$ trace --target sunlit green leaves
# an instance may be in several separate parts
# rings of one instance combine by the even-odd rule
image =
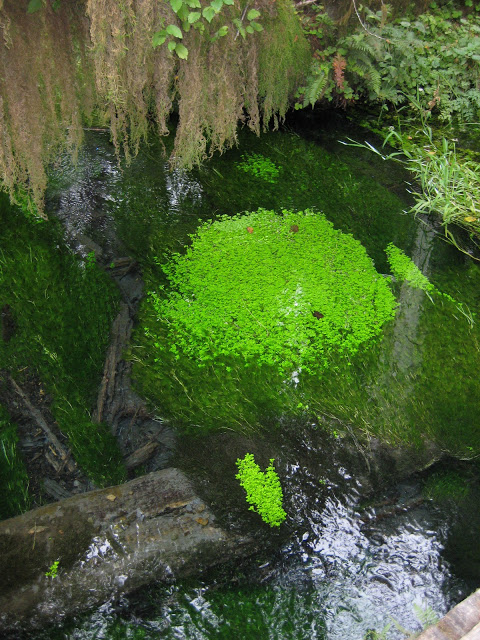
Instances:
[[[172,10],[177,14],[183,4],[183,0],[170,0],[170,4],[172,8]]]
[[[250,21],[254,20],[260,16],[260,12],[259,11],[255,9],[251,9],[247,14],[247,19]]]
[[[284,211],[279,215],[272,211],[261,210],[253,213],[224,218],[200,227],[185,255],[174,255],[172,261],[163,267],[172,287],[166,300],[162,292],[150,292],[149,300],[159,320],[168,324],[170,350],[181,350],[200,364],[227,356],[240,356],[247,365],[252,362],[274,366],[286,374],[298,368],[308,371],[319,371],[327,366],[331,352],[347,355],[356,353],[360,345],[380,335],[384,323],[394,315],[395,301],[386,281],[376,273],[372,262],[359,242],[335,229],[322,215],[311,211],[295,212]]]
[[[167,34],[166,30],[162,30],[155,33],[152,39],[152,45],[154,48],[161,45],[165,42],[167,38]]]
[[[186,47],[181,43],[176,42],[176,46],[175,51],[179,58],[183,59],[187,59],[188,57],[188,51]]]
[[[192,12],[188,14],[188,22],[191,24],[193,24],[198,21],[201,17],[201,13],[199,12]]]
[[[212,0],[211,5],[211,6],[215,11],[217,14],[222,8],[224,3],[223,0]]]

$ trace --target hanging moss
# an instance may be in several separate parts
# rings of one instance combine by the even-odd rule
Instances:
[[[237,123],[241,120],[257,133],[273,119],[275,126],[285,114],[289,97],[303,71],[308,65],[309,49],[290,0],[258,0],[250,9],[260,12],[263,30],[251,33],[237,26],[245,18],[242,4],[237,0],[207,22],[203,33],[193,28],[182,34],[189,59],[181,59],[165,46],[153,46],[152,37],[166,25],[182,26],[169,2],[154,0],[64,0],[59,4],[47,2],[40,11],[28,15],[25,5],[14,0],[4,0],[0,7],[0,178],[11,197],[43,216],[43,196],[47,182],[46,168],[66,147],[75,155],[82,138],[82,126],[91,123],[93,114],[109,123],[115,149],[129,160],[153,126],[161,136],[168,133],[168,118],[173,110],[178,110],[179,119],[171,162],[177,166],[192,167],[216,151],[222,151],[236,142]],[[214,37],[218,29],[228,27],[224,37]]]

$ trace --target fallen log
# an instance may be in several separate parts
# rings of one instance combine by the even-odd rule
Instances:
[[[62,501],[42,507],[0,523],[0,634],[1,638],[18,637],[21,633],[46,624],[61,621],[64,617],[86,610],[153,581],[170,581],[237,557],[249,555],[256,550],[256,543],[250,539],[224,530],[216,524],[214,515],[196,495],[187,477],[179,469],[167,468],[144,476],[122,485],[77,495]],[[45,575],[58,560],[58,576],[50,577]]]

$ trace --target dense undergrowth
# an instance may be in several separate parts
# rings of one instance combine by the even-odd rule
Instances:
[[[8,338],[0,340],[0,356],[3,384],[9,374],[20,383],[34,375],[52,398],[51,411],[62,432],[66,435],[76,461],[95,483],[102,485],[121,481],[124,476],[120,454],[114,439],[106,425],[92,423],[89,412],[94,406],[97,387],[103,367],[103,362],[118,298],[115,287],[97,267],[92,256],[82,263],[64,248],[60,229],[51,223],[35,223],[25,218],[22,212],[9,206],[4,195],[0,204],[1,234],[0,265],[0,301],[2,306],[8,305],[13,327]],[[6,470],[7,458],[4,450],[2,465]],[[13,442],[10,430],[7,440]]]
[[[311,40],[315,51],[311,71],[307,85],[298,91],[302,101],[298,103],[297,108],[323,100],[333,101],[345,105],[361,100],[388,105],[409,105],[409,96],[419,94],[423,110],[437,113],[441,121],[476,122],[480,113],[480,92],[478,85],[480,70],[480,5],[450,1],[445,3],[430,3],[428,10],[420,14],[409,11],[392,18],[389,5],[385,5],[376,13],[363,5],[361,12],[351,18],[348,29],[332,20],[322,6],[315,5],[303,18],[304,28]]]
[[[451,1],[438,3],[432,2],[425,13],[408,11],[393,18],[386,4],[377,13],[364,7],[351,18],[348,29],[333,21],[322,7],[317,6],[303,16],[304,28],[314,48],[314,57],[306,85],[298,90],[296,109],[326,101],[345,107],[357,103],[367,104],[378,113],[378,122],[368,124],[388,142],[401,150],[407,167],[420,188],[414,188],[416,203],[411,213],[435,213],[443,224],[446,238],[463,250],[454,225],[464,228],[478,244],[480,237],[480,209],[477,195],[479,179],[478,158],[471,159],[454,146],[458,130],[480,120],[480,3]],[[443,129],[443,137],[434,130]]]

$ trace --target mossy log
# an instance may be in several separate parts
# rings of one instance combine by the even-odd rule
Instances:
[[[2,638],[17,637],[24,631],[63,619],[69,615],[83,611],[154,581],[168,581],[198,572],[208,567],[255,552],[255,544],[251,539],[227,532],[216,524],[214,515],[196,495],[187,477],[179,469],[169,468],[144,476],[122,485],[75,496],[37,509],[0,523],[0,571],[2,578],[0,589],[0,634]],[[58,575],[52,578],[45,575],[56,560],[58,564]]]

